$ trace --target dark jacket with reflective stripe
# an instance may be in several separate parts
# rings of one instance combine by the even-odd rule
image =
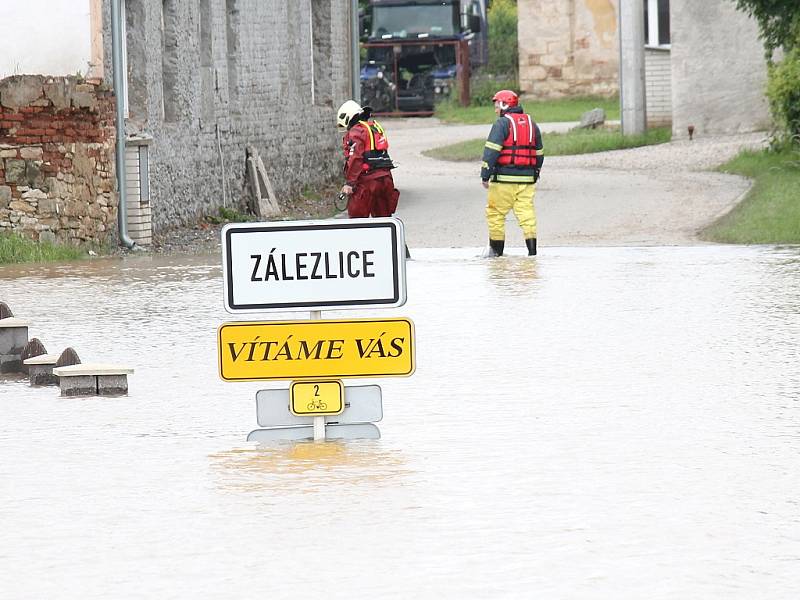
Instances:
[[[524,114],[522,107],[518,106],[505,110],[493,125],[484,147],[481,177],[482,181],[496,181],[502,183],[534,183],[537,179],[544,160],[542,139],[538,125],[534,121],[534,144],[536,151],[536,161],[535,166],[525,166],[503,165],[498,164],[498,158],[505,142],[509,135],[510,123],[504,115],[508,113],[519,113]],[[526,144],[528,140],[517,140],[517,145]]]

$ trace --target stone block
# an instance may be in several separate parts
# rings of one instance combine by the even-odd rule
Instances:
[[[591,128],[593,129],[604,124],[605,122],[605,111],[601,108],[596,108],[582,114],[581,121],[577,128]]]
[[[5,182],[19,184],[25,183],[25,174],[26,166],[24,160],[16,159],[7,159],[5,162],[6,165],[5,170]]]
[[[20,157],[24,159],[42,160],[43,156],[43,149],[40,147],[24,147],[19,149]]]
[[[48,243],[55,245],[57,241],[55,234],[51,231],[44,230],[39,233],[39,242]]]
[[[77,375],[79,376],[59,377],[59,384],[61,392],[61,396],[69,397],[80,396],[92,396],[97,394],[97,379],[95,375]]]
[[[127,375],[134,373],[132,368],[123,366],[102,364],[81,364],[54,368],[52,373],[58,377],[62,396],[102,395],[107,396],[128,394]]]
[[[9,204],[11,200],[11,188],[8,186],[0,185],[0,208],[8,208]]]
[[[28,344],[28,322],[13,317],[9,317],[5,319],[0,319],[0,373],[22,373],[22,352]]]
[[[0,82],[0,104],[5,107],[10,108],[14,108],[25,107],[39,98],[43,95],[43,80],[42,76],[25,75],[8,77]]]
[[[0,373],[22,373],[23,365],[19,354],[0,354]]]
[[[72,94],[72,103],[75,108],[86,108],[93,110],[97,108],[97,98],[92,92],[77,92],[77,91]]]
[[[34,386],[55,385],[59,383],[58,377],[53,374],[53,369],[58,359],[58,355],[54,354],[44,354],[25,360],[24,365],[28,372],[30,385]]]
[[[44,94],[52,103],[57,110],[62,110],[70,107],[69,92],[69,84],[67,80],[59,80],[46,83],[43,86]]]
[[[97,391],[98,395],[106,396],[125,395],[128,393],[128,388],[127,375],[121,374],[123,375],[97,375]]]
[[[25,347],[28,343],[28,326],[27,322],[12,317],[5,319],[0,319],[0,354],[7,355],[11,355],[15,354],[20,356]]]

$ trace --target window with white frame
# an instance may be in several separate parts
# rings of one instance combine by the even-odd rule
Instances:
[[[645,30],[645,42],[647,46],[654,47],[670,47],[670,19],[669,0],[643,0],[644,4]]]

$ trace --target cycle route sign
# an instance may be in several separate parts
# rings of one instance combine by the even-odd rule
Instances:
[[[370,307],[398,307],[406,303],[405,241],[402,221],[392,217],[379,218],[315,221],[296,221],[228,224],[222,230],[224,290],[224,304],[227,311],[233,313],[257,312],[271,310],[303,310],[344,309]]]

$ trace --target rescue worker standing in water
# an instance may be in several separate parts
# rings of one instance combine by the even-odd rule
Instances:
[[[513,210],[520,227],[523,231],[529,256],[537,254],[536,220],[534,206],[535,184],[538,180],[544,158],[541,134],[538,126],[519,104],[517,93],[509,90],[500,90],[493,97],[495,112],[499,117],[492,127],[484,148],[481,175],[482,184],[488,191],[486,214],[489,233],[489,256],[502,256],[505,242],[505,219],[509,210]]]
[[[395,188],[390,169],[395,167],[388,153],[388,141],[380,124],[370,117],[372,109],[368,107],[363,107],[353,100],[348,100],[337,110],[337,122],[339,126],[346,129],[342,145],[345,159],[344,174],[346,182],[340,191],[350,196],[347,207],[349,218],[388,217],[395,212],[399,197],[399,191]]]

